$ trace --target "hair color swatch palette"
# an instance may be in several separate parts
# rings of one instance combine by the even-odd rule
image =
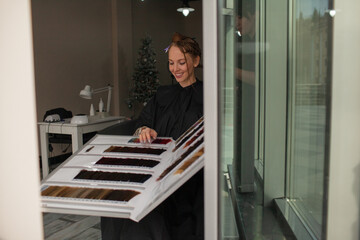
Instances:
[[[149,143],[140,143],[139,138],[132,136],[102,135],[96,135],[86,144],[50,174],[46,177],[41,186],[42,211],[47,212],[93,215],[97,216],[129,218],[135,221],[139,221],[155,208],[169,196],[186,182],[204,166],[204,128],[203,117],[175,141],[171,138],[164,138],[160,137]]]
[[[158,165],[160,161],[147,159],[126,158],[117,158],[107,157],[103,157],[94,164],[98,165],[102,165],[119,166],[128,166],[141,167],[145,167],[152,168]]]
[[[129,173],[119,172],[113,172],[95,171],[81,170],[80,173],[73,179],[90,180],[113,181],[124,182],[143,183],[149,179],[152,175],[150,174]]]
[[[140,192],[132,190],[117,190],[111,189],[89,188],[78,187],[60,186],[49,186],[41,192],[42,196],[50,197],[65,198],[88,199],[96,200],[115,201],[127,202],[140,193]]]

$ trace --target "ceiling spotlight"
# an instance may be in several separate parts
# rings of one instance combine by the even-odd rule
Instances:
[[[183,4],[182,7],[177,9],[178,12],[182,12],[185,17],[188,16],[189,13],[195,10],[195,9],[190,7],[188,3],[188,0],[183,0]]]

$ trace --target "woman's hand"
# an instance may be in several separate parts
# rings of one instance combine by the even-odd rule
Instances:
[[[157,132],[153,129],[146,127],[142,127],[141,131],[139,135],[139,138],[140,142],[144,143],[149,142],[147,143],[151,143],[152,140],[156,139],[157,135]]]

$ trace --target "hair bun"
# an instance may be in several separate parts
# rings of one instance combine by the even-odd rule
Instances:
[[[184,39],[185,37],[179,33],[175,32],[173,35],[172,40],[172,42],[178,42]]]
[[[179,48],[184,54],[187,53],[188,53],[194,56],[194,57],[198,56],[201,57],[201,50],[199,45],[195,40],[194,38],[191,38],[183,35],[179,33],[175,32],[173,35],[172,39],[172,43],[170,44],[168,48],[165,49],[166,53],[172,46],[175,46]]]

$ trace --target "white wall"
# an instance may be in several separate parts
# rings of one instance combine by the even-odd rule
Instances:
[[[220,187],[219,183],[220,173],[220,165],[218,162],[219,157],[218,142],[219,137],[218,122],[219,111],[218,100],[219,99],[218,92],[218,52],[216,51],[218,47],[218,29],[217,22],[218,6],[216,1],[212,0],[203,5],[203,36],[206,41],[204,41],[203,57],[204,71],[204,77],[207,81],[204,81],[204,118],[206,119],[204,127],[205,127],[205,153],[204,158],[206,159],[204,169],[204,187],[205,229],[205,240],[214,240],[219,239],[220,234],[219,223],[221,221],[219,213],[219,207],[220,205],[218,192]]]
[[[0,239],[5,240],[42,239],[43,237],[40,207],[39,170],[38,162],[36,130],[35,97],[31,27],[30,6],[30,1],[22,0],[0,0],[0,105],[1,112],[0,125]]]
[[[358,25],[360,18],[358,12],[360,8],[360,1],[356,0],[336,0],[334,9],[339,10],[334,18],[333,67],[332,106],[330,163],[328,215],[327,239],[332,240],[343,239],[352,240],[358,240],[360,237],[360,170],[360,66],[360,29]]]

